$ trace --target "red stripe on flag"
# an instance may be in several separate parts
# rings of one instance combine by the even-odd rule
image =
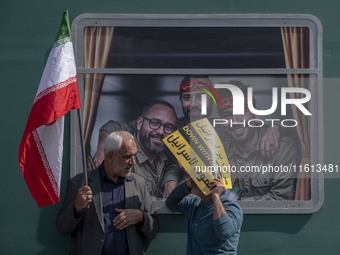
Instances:
[[[39,207],[57,203],[60,200],[59,195],[57,195],[48,175],[40,154],[35,140],[32,133],[29,133],[25,140],[21,144],[19,151],[19,155],[23,157],[19,157],[20,165],[21,170],[28,187],[33,197],[36,201]]]
[[[61,117],[71,110],[81,108],[78,90],[78,85],[76,77],[71,77],[73,78],[68,79],[69,84],[66,86],[59,86],[66,82],[63,82],[52,87],[59,87],[59,89],[48,88],[39,94],[39,95],[43,94],[44,96],[40,97],[33,105],[26,127],[25,132],[31,132],[37,128],[45,124],[52,122]]]
[[[45,153],[41,144],[40,153],[36,142],[40,143],[40,139],[35,141],[33,133],[41,126],[54,121],[62,117],[71,110],[74,109],[80,108],[80,103],[77,80],[75,76],[46,90],[40,98],[33,104],[26,126],[22,140],[19,149],[19,161],[21,170],[28,186],[39,207],[55,203],[59,201],[59,191],[56,192],[55,180],[50,167],[46,167],[46,162],[48,163]]]

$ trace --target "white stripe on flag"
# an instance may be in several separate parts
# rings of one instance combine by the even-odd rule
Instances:
[[[43,91],[47,89],[68,79],[68,78],[76,76],[76,69],[74,59],[73,47],[71,42],[68,42],[52,49],[45,67],[39,86],[37,93],[36,92],[36,97]]]
[[[59,196],[62,164],[63,148],[64,121],[64,117],[60,117],[62,118],[57,119],[55,123],[51,125],[44,125],[38,128],[36,131],[40,140],[39,148],[39,152],[44,163],[45,170],[46,170],[54,190],[57,196]]]

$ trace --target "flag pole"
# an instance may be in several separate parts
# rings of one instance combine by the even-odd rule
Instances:
[[[82,161],[83,169],[84,179],[84,183],[87,187],[88,183],[88,179],[87,174],[85,152],[84,141],[84,137],[82,128],[81,117],[80,108],[78,108],[77,111],[78,122],[80,137],[81,147]]]

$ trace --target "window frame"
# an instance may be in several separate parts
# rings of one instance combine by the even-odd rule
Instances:
[[[72,35],[75,54],[80,96],[83,100],[84,73],[118,74],[183,75],[188,73],[197,74],[224,75],[255,75],[309,74],[317,82],[317,86],[311,86],[311,111],[314,115],[311,119],[311,130],[310,139],[311,147],[310,156],[312,165],[318,163],[323,165],[324,160],[323,151],[323,126],[318,123],[323,123],[322,42],[322,27],[320,21],[314,16],[306,14],[92,14],[80,14],[72,23]],[[308,27],[310,32],[309,38],[310,46],[310,68],[298,69],[274,68],[220,69],[202,69],[139,68],[84,68],[83,53],[84,44],[83,39],[83,31],[86,26],[143,27],[221,27],[225,26],[230,27]],[[281,214],[312,213],[316,211],[322,206],[324,198],[324,182],[322,173],[312,173],[311,180],[311,200],[305,201],[239,201],[245,214],[264,214],[268,213]],[[75,112],[71,112],[70,125],[70,173],[71,177],[82,171],[82,167],[78,118]],[[171,213],[165,206],[164,201],[154,201],[158,213]]]

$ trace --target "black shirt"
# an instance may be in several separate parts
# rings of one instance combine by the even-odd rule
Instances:
[[[127,242],[126,233],[125,229],[121,230],[117,229],[113,224],[113,219],[119,214],[113,209],[125,209],[125,190],[124,181],[131,181],[131,177],[121,177],[115,182],[107,177],[103,165],[101,165],[100,168],[101,192],[103,213],[105,232],[105,238],[102,253],[102,255],[114,254],[115,255],[128,255],[129,253]]]

